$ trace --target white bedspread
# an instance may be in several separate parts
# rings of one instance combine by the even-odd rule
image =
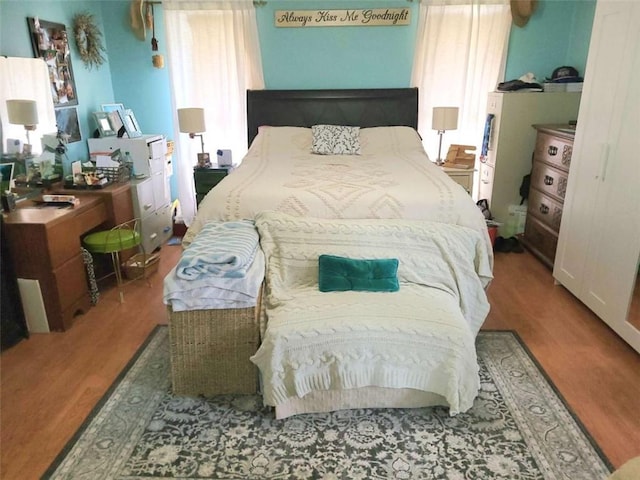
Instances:
[[[470,408],[479,386],[478,371],[474,340],[489,310],[484,288],[492,276],[490,259],[481,233],[468,228],[426,221],[391,220],[384,222],[372,220],[337,220],[298,218],[275,212],[257,214],[256,222],[267,264],[265,305],[267,325],[262,344],[252,361],[261,369],[265,404],[277,405],[292,397],[301,397],[313,390],[330,390],[371,386],[395,388],[410,388],[437,393],[447,400],[452,415]],[[322,293],[318,289],[318,256],[323,253],[354,258],[399,258],[400,291],[391,293],[351,292]]]
[[[255,219],[258,212],[268,210],[277,211],[300,217],[365,219],[405,219],[428,220],[465,226],[481,232],[490,255],[492,250],[484,218],[466,191],[429,160],[417,133],[409,127],[383,127],[360,129],[361,155],[315,155],[311,153],[312,138],[311,129],[298,127],[262,127],[242,163],[234,172],[223,179],[200,203],[196,217],[184,237],[183,244],[188,245],[208,220],[224,220]]]

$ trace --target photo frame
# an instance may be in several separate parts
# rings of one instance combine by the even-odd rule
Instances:
[[[109,113],[103,111],[99,111],[92,114],[96,122],[100,136],[101,137],[108,137],[117,135],[117,130],[113,126],[109,117]]]
[[[68,108],[60,108],[55,110],[56,123],[59,130],[68,136],[68,143],[73,143],[81,140],[81,134],[79,126],[77,111],[77,107],[70,107]]]
[[[14,187],[13,182],[14,167],[14,163],[0,163],[0,191],[3,195],[7,191]]]
[[[34,56],[43,59],[48,67],[54,107],[78,105],[77,95],[71,60],[68,38],[65,25],[57,23],[41,20],[37,17],[26,17],[29,29]]]
[[[126,133],[129,138],[133,138],[140,137],[142,134],[141,130],[133,112],[131,109],[125,109],[123,110],[118,110],[118,112]]]
[[[123,103],[111,103],[109,104],[102,104],[101,107],[102,111],[107,113],[110,122],[113,129],[117,132],[117,136],[120,137],[124,136],[125,131],[120,117],[119,112],[125,110]]]
[[[123,103],[111,103],[107,104],[101,104],[101,110],[108,113],[120,110],[124,110],[125,108]]]

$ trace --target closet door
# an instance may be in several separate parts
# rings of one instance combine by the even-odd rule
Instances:
[[[637,80],[640,70],[640,6],[635,1],[613,2],[600,0],[597,5],[575,142],[554,272],[554,277],[582,301],[638,351],[640,351],[640,332],[630,321],[628,315],[637,273],[640,253],[640,134],[640,85]]]

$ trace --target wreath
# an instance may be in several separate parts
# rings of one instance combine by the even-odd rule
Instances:
[[[106,51],[102,44],[102,34],[96,25],[92,14],[84,12],[76,14],[73,18],[73,30],[77,48],[81,59],[89,68],[98,67],[105,62],[102,52]]]

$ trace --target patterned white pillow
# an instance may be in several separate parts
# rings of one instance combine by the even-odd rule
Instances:
[[[313,125],[312,130],[313,141],[312,148],[312,153],[324,155],[361,155],[361,149],[359,137],[360,131],[360,127],[329,125]]]

